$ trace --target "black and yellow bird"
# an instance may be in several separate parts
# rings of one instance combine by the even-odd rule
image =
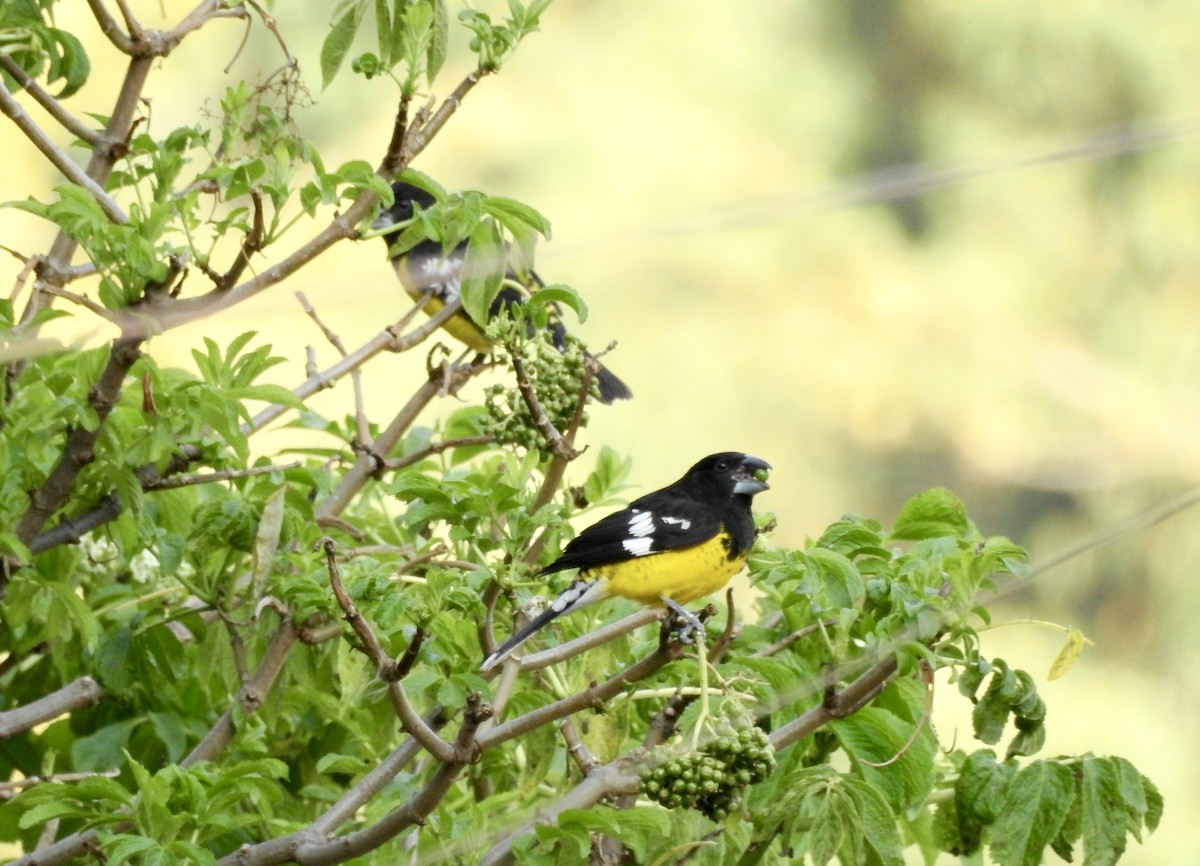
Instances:
[[[550,565],[541,570],[541,576],[578,567],[579,575],[543,612],[509,638],[481,664],[485,672],[500,663],[535,632],[558,617],[615,595],[649,605],[665,605],[691,624],[698,622],[682,605],[720,589],[742,567],[755,538],[751,497],[769,488],[764,478],[770,466],[762,459],[737,452],[723,452],[703,458],[675,483],[634,500],[630,505],[583,530]]]
[[[430,316],[460,298],[467,245],[465,241],[447,252],[440,242],[424,239],[407,251],[391,254],[396,235],[387,233],[384,238],[387,242],[394,270],[407,293],[416,301],[430,294],[424,308]],[[373,222],[372,229],[381,230],[413,219],[417,208],[426,210],[436,205],[437,200],[427,191],[407,182],[394,182],[392,186],[395,202]],[[480,323],[473,321],[465,310],[460,310],[443,324],[443,329],[475,351],[486,353],[492,348]],[[502,286],[489,311],[490,318],[501,310],[526,301],[528,296],[514,286],[523,284],[516,273],[508,269]],[[631,397],[630,388],[601,364],[596,374],[600,402],[607,403]],[[547,327],[553,344],[560,351],[566,351],[566,330],[561,321],[556,306]],[[529,272],[526,281],[533,290],[545,285],[535,273]]]

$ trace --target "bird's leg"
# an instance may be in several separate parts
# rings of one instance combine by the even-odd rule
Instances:
[[[709,700],[708,661],[705,643],[706,631],[702,621],[695,615],[679,604],[664,596],[660,599],[664,604],[678,619],[682,621],[677,631],[677,637],[683,644],[693,644],[696,650],[699,664],[699,675],[700,703],[699,712],[692,730],[691,751],[697,751],[701,734],[705,727],[710,724]]]
[[[663,596],[659,599],[681,622],[676,630],[676,635],[679,641],[686,645],[692,644],[692,634],[698,634],[702,641],[705,634],[704,625],[697,616],[668,597]]]

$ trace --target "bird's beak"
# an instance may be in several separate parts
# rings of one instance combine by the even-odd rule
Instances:
[[[767,462],[757,457],[747,456],[742,462],[741,466],[733,477],[735,484],[733,490],[734,494],[754,495],[770,488],[766,481],[770,467]]]
[[[371,225],[371,229],[377,231],[387,228],[393,225],[395,222],[391,214],[384,210],[374,221]]]

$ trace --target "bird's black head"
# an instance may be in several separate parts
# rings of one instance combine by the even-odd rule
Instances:
[[[372,225],[372,229],[379,230],[411,219],[414,215],[417,206],[424,210],[433,207],[437,202],[434,196],[425,190],[406,182],[397,181],[392,184],[394,203],[381,213]],[[394,234],[388,234],[383,236],[390,246],[395,238]]]
[[[706,457],[694,465],[684,476],[684,482],[698,492],[728,496],[744,496],[748,498],[769,488],[765,478],[770,465],[762,459],[739,452],[722,452]]]

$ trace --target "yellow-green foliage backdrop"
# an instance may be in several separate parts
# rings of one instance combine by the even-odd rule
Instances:
[[[778,514],[777,541],[796,546],[847,510],[889,519],[904,499],[927,486],[947,485],[963,496],[985,533],[1008,533],[1043,561],[1172,499],[1200,482],[1200,142],[1196,96],[1200,16],[1185,4],[986,2],[717,3],[657,0],[643,3],[559,2],[501,75],[481,83],[417,166],[451,188],[478,188],[527,200],[554,221],[554,239],[538,254],[542,276],[580,289],[593,313],[579,330],[595,348],[619,340],[607,362],[634,388],[636,401],[594,411],[586,442],[631,455],[642,491],[668,481],[705,452],[735,447],[771,460],[773,490],[757,502]],[[1160,784],[1168,800],[1162,827],[1125,863],[1192,866],[1200,857],[1191,817],[1200,804],[1196,583],[1200,573],[1200,509],[1193,508],[1076,557],[1004,600],[1005,613],[1081,626],[1097,643],[1065,680],[1039,684],[1050,706],[1047,752],[1123,753]],[[256,329],[294,362],[276,373],[283,385],[302,380],[304,345],[333,356],[291,294],[302,290],[347,343],[375,332],[405,309],[378,241],[341,246],[279,288],[219,319],[156,339],[150,347],[162,360],[185,365],[197,339]],[[329,162],[380,157],[394,116],[393,87],[345,74],[321,94],[316,58],[328,5],[290,0],[275,10],[318,100],[298,116]],[[194,121],[227,82],[276,67],[279,55],[269,37],[258,32],[225,77],[243,25],[219,23],[171,57],[150,85],[152,133]],[[45,194],[59,180],[9,125],[3,125],[3,199]],[[1060,645],[1057,633],[1016,625],[987,634],[985,647],[1042,676]],[[424,374],[414,354],[368,376],[370,405],[405,396]],[[10,211],[0,211],[0,243],[27,253],[44,248],[49,233]],[[937,730],[944,743],[969,739],[969,722],[951,689],[942,689]],[[80,17],[102,80],[118,85],[93,22]],[[879,203],[872,194],[926,176],[931,188],[916,197]],[[1121,155],[1106,149],[1123,124],[1129,139],[1166,139]],[[467,71],[462,50],[451,54],[442,95]],[[347,394],[322,396],[321,411],[342,412]],[[1026,160],[1074,148],[1090,154],[1057,161]],[[165,26],[191,4],[164,0]],[[8,285],[20,266],[5,256],[0,277]],[[83,4],[64,4],[59,14],[85,16]],[[144,19],[154,25],[158,6],[144,2]]]

